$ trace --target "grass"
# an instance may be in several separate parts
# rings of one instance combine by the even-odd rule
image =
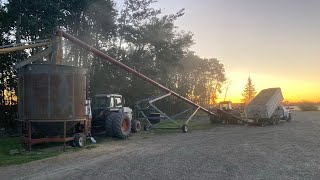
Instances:
[[[302,111],[318,111],[318,107],[316,103],[310,102],[302,102],[298,104],[298,108]]]
[[[6,137],[0,139],[0,166],[4,166],[20,164],[51,157],[56,156],[62,153],[63,151],[63,147],[62,149],[61,144],[60,142],[58,147],[58,143],[47,143],[36,145],[34,145],[32,151],[30,152],[24,150],[24,148],[21,143],[21,138],[17,137]],[[80,148],[66,148],[66,151],[76,151]],[[10,150],[14,150],[17,151],[17,154],[10,154]]]
[[[194,121],[189,121],[188,126],[190,131],[191,130],[198,130],[209,129],[215,126],[214,124],[208,123],[201,123]],[[178,128],[178,126],[172,122],[170,121],[164,121],[156,125],[154,130],[158,130],[156,128],[160,128],[158,129],[165,128]],[[183,125],[184,124],[186,120],[184,119],[177,119],[176,122],[181,125]],[[179,129],[172,129],[172,131],[177,131],[181,132],[181,131],[180,127]]]

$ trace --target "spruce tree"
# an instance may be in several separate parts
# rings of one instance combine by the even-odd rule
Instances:
[[[245,86],[244,90],[242,94],[243,97],[242,102],[246,104],[247,104],[255,97],[256,93],[255,86],[253,85],[251,77],[249,76],[248,80]]]

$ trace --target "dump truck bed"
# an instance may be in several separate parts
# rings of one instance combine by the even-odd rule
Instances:
[[[247,118],[252,119],[266,119],[270,118],[281,103],[283,99],[282,93],[280,88],[268,88],[270,89],[265,89],[260,92],[247,106],[245,110],[245,111]]]

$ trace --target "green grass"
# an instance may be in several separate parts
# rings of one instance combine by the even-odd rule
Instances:
[[[49,151],[47,147],[51,147],[55,145],[50,144],[50,145],[46,144],[36,145],[34,146],[32,151],[30,152],[25,151],[21,144],[21,138],[13,137],[15,138],[9,137],[8,138],[4,138],[0,139],[0,166],[4,166],[11,165],[20,164],[28,162],[47,158],[51,157],[56,156],[62,153],[62,151],[56,150]],[[18,150],[19,152],[18,154],[10,155],[10,150]]]
[[[207,123],[199,123],[195,121],[189,121],[188,126],[190,130],[198,130],[209,129],[215,126],[215,124]],[[172,122],[170,121],[163,121],[157,125],[155,129],[158,128],[178,128],[178,126]],[[183,125],[186,120],[184,119],[177,119],[176,122],[181,125]],[[180,127],[177,131],[181,131]]]

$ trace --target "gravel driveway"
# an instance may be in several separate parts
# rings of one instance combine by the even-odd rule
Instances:
[[[0,167],[0,179],[126,179],[246,179],[320,179],[320,112],[294,112],[292,123],[283,122],[275,126],[258,127],[252,126],[237,126],[233,125],[216,127],[206,130],[196,130],[185,134],[181,133],[151,134],[143,133],[124,141],[110,141],[100,145],[94,149],[64,154],[60,156],[16,166]]]

